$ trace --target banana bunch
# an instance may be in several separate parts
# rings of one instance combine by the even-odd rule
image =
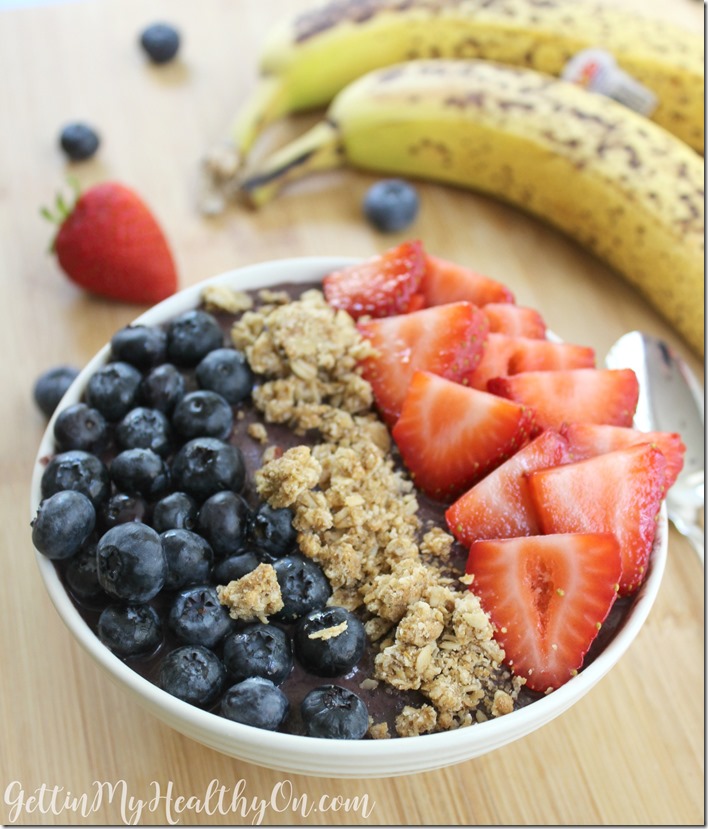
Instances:
[[[314,171],[348,165],[374,172],[434,180],[479,191],[508,202],[539,217],[563,231],[618,271],[703,355],[704,235],[703,159],[669,132],[612,100],[541,73],[484,61],[413,60],[368,73],[345,88],[332,102],[324,120],[274,154],[242,181],[242,190],[255,206],[265,204],[285,185]]]
[[[599,48],[612,54],[621,68],[654,93],[659,100],[652,119],[702,153],[704,144],[704,66],[702,37],[662,22],[583,0],[326,0],[273,28],[261,53],[259,84],[237,118],[233,131],[233,148],[243,159],[260,133],[270,123],[290,113],[324,107],[350,82],[374,69],[413,59],[434,58],[488,60],[532,69],[559,77],[570,58],[586,48]]]

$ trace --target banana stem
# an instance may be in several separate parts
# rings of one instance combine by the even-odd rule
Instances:
[[[345,160],[344,149],[339,129],[333,121],[325,120],[317,124],[302,136],[268,158],[264,164],[242,181],[240,190],[254,207],[261,207],[271,200],[289,183],[305,177],[313,172],[333,169],[343,166]]]
[[[233,143],[242,164],[257,139],[269,125],[284,115],[288,110],[287,92],[280,77],[273,75],[259,78],[256,87],[236,116],[231,129],[231,135]]]

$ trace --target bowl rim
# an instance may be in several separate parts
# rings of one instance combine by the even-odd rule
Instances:
[[[137,696],[138,700],[154,714],[179,730],[178,721],[188,726],[188,735],[218,750],[226,743],[232,744],[239,758],[238,746],[252,746],[273,759],[272,768],[290,768],[293,764],[278,765],[278,757],[286,752],[291,758],[319,752],[327,753],[328,762],[335,761],[361,763],[369,759],[379,765],[400,763],[415,752],[428,752],[432,763],[414,770],[421,771],[440,767],[441,762],[432,762],[438,749],[463,751],[469,757],[476,756],[475,748],[479,743],[493,741],[492,750],[529,733],[562,713],[588,692],[620,659],[640,632],[656,598],[666,565],[668,538],[666,507],[662,502],[655,543],[646,578],[636,596],[632,608],[602,652],[573,678],[553,692],[506,715],[467,727],[438,733],[386,740],[337,741],[263,730],[235,722],[185,702],[164,691],[126,664],[98,639],[71,600],[60,579],[53,562],[35,550],[35,557],[47,592],[62,620],[77,641],[112,679]],[[213,285],[225,285],[238,290],[260,289],[283,283],[316,281],[330,271],[361,261],[358,257],[315,256],[270,260],[226,271],[187,287],[139,315],[130,324],[158,325],[180,313],[197,306],[204,288]],[[47,457],[54,454],[53,435],[54,422],[60,411],[78,400],[89,378],[109,358],[110,346],[108,342],[88,362],[68,389],[49,421],[40,443],[33,469],[30,498],[31,519],[35,514],[41,498],[40,484]],[[373,768],[370,776],[379,776]],[[248,762],[260,762],[249,757]]]

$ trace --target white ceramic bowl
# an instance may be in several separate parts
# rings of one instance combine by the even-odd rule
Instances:
[[[37,562],[49,596],[71,633],[94,660],[140,704],[174,729],[227,755],[281,771],[327,777],[367,778],[404,775],[432,770],[477,757],[527,735],[557,717],[584,696],[620,659],[640,630],[657,595],[666,562],[668,532],[666,514],[662,506],[657,537],[646,580],[635,597],[629,615],[606,648],[593,662],[558,690],[529,705],[497,719],[451,732],[387,740],[335,741],[270,732],[238,724],[188,704],[168,694],[131,669],[98,640],[69,598],[51,561],[37,552]],[[202,289],[208,284],[221,284],[238,289],[262,288],[285,282],[303,282],[321,279],[328,272],[356,260],[315,257],[267,262],[228,272],[186,289],[154,307],[134,321],[149,325],[159,324],[198,305]],[[54,453],[53,424],[59,410],[78,401],[91,375],[108,360],[108,344],[90,361],[66,393],[45,432],[36,458],[31,491],[31,514],[33,518],[40,501],[40,483],[44,465],[41,460]]]

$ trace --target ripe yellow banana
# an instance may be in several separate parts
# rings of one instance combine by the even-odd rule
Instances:
[[[704,65],[702,36],[661,21],[633,14],[586,0],[326,0],[275,27],[263,47],[260,64],[261,81],[237,118],[233,131],[234,149],[245,156],[264,126],[286,114],[326,106],[343,87],[369,71],[411,59],[430,58],[476,58],[525,67],[558,77],[572,56],[589,47],[602,48],[613,55],[621,68],[651,90],[659,100],[652,118],[702,153],[704,142]]]
[[[703,354],[704,230],[703,159],[668,132],[612,100],[540,73],[481,61],[409,61],[370,73],[351,84],[335,98],[324,121],[273,155],[243,183],[243,191],[254,205],[263,205],[287,183],[314,171],[348,164],[371,171],[436,180],[480,191],[514,204],[556,226],[615,268],[667,318],[698,353]]]

